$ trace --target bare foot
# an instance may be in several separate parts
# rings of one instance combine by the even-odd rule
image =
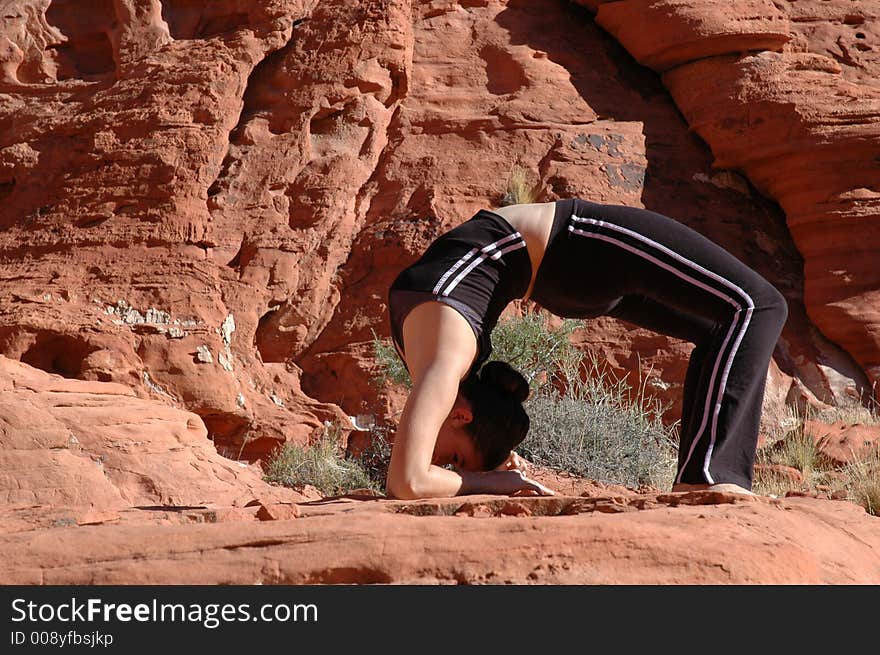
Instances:
[[[735,493],[745,495],[755,496],[754,492],[734,483],[719,483],[711,486],[709,490],[731,493]]]
[[[730,493],[736,493],[746,495],[755,495],[753,492],[739,485],[732,483],[702,484],[693,484],[679,483],[672,486],[672,492],[705,491],[716,491]]]

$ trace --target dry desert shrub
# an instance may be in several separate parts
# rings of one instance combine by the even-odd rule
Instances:
[[[325,496],[345,494],[356,489],[371,489],[378,492],[384,488],[384,477],[379,485],[361,461],[355,458],[347,457],[340,444],[341,427],[325,423],[325,428],[319,440],[310,446],[303,446],[287,443],[270,458],[265,468],[265,479],[269,482],[295,488],[310,485],[315,487]]]
[[[536,463],[590,479],[637,488],[641,486],[664,487],[674,478],[676,465],[677,427],[664,425],[661,419],[663,408],[657,400],[646,395],[642,386],[633,394],[626,380],[617,378],[594,359],[582,356],[565,363],[552,382],[540,386],[525,404],[531,420],[530,432],[519,449],[526,458]]]
[[[880,516],[880,449],[876,449],[855,459],[844,466],[842,479],[843,483],[838,487],[847,492],[847,497],[865,508],[868,513],[874,516]]]
[[[880,449],[871,450],[854,456],[848,464],[840,465],[823,456],[819,446],[805,429],[806,421],[817,418],[830,423],[856,418],[861,424],[880,425],[880,417],[874,408],[864,408],[842,407],[838,413],[835,408],[823,410],[820,414],[809,409],[804,415],[791,409],[793,426],[774,444],[759,450],[756,462],[760,464],[778,464],[796,469],[803,476],[800,482],[774,473],[772,469],[757,469],[754,490],[759,494],[779,497],[794,493],[804,493],[845,498],[861,505],[872,515],[880,515]]]

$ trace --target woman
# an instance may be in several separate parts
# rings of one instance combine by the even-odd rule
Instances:
[[[643,209],[570,199],[553,202],[516,205],[480,212],[434,241],[419,260],[398,275],[388,294],[392,338],[411,375],[413,386],[402,414],[392,452],[387,481],[388,494],[401,498],[444,497],[475,493],[553,493],[525,475],[521,460],[513,451],[528,431],[528,417],[521,406],[529,391],[524,378],[502,362],[485,363],[491,351],[490,334],[505,306],[515,298],[530,299],[558,316],[572,318],[611,316],[694,343],[684,386],[678,468],[672,491],[708,489],[749,493],[768,363],[788,313],[785,299],[769,282],[711,241],[667,216]]]

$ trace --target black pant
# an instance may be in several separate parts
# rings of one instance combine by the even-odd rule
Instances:
[[[735,483],[750,489],[768,364],[788,313],[785,299],[769,282],[716,244],[681,223],[653,211],[617,205],[603,205],[577,199],[558,202],[553,232],[531,298],[555,314],[571,317],[612,316],[652,330],[694,343],[684,387],[677,483]]]

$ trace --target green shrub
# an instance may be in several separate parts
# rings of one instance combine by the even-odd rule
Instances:
[[[403,361],[398,354],[396,349],[389,339],[380,339],[373,330],[373,339],[372,343],[374,358],[379,369],[372,381],[382,387],[386,383],[412,388],[412,383],[409,373]]]
[[[354,458],[346,457],[339,443],[340,429],[327,424],[321,438],[314,444],[306,447],[287,443],[268,461],[265,472],[266,481],[294,488],[310,485],[314,486],[325,496],[345,494],[356,489],[370,489],[381,492],[384,488],[384,478],[379,486],[362,463]]]
[[[570,336],[580,323],[576,320],[567,319],[556,329],[548,328],[544,314],[531,311],[523,316],[500,321],[491,334],[493,349],[491,358],[506,362],[522,373],[529,382],[533,389],[555,376],[559,368],[576,364],[582,360],[582,353],[570,343]]]
[[[543,378],[539,374],[543,372],[552,375],[559,366],[567,362],[579,361],[581,354],[570,342],[570,335],[580,322],[573,320],[564,320],[558,329],[548,329],[544,315],[532,312],[520,317],[499,321],[491,336],[493,347],[491,359],[505,361],[518,370],[534,385],[540,384]],[[381,386],[385,384],[400,385],[410,389],[412,385],[408,371],[389,339],[380,339],[373,331],[373,353],[378,369],[372,380]]]
[[[570,365],[560,390],[560,383],[541,385],[525,404],[531,423],[528,435],[518,450],[525,457],[535,463],[590,479],[636,487],[647,484],[656,487],[668,486],[675,474],[677,433],[674,426],[665,426],[660,418],[663,410],[656,401],[647,398],[642,391],[631,398],[630,388],[625,381],[616,379],[593,360],[582,359]]]

